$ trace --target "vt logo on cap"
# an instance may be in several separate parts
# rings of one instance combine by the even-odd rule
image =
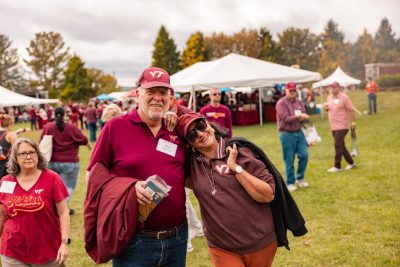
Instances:
[[[160,78],[163,74],[165,74],[164,72],[160,71],[151,71],[149,72],[153,78],[158,78],[156,79]]]

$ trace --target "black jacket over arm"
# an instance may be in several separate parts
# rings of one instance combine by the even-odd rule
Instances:
[[[277,237],[278,246],[284,246],[289,250],[289,243],[287,237],[287,230],[290,230],[294,236],[300,236],[304,235],[308,232],[305,226],[305,221],[294,200],[286,186],[284,180],[279,172],[268,158],[261,148],[244,138],[238,137],[227,140],[227,146],[232,146],[235,142],[238,148],[245,146],[250,148],[260,160],[264,162],[269,172],[273,175],[275,184],[275,195],[274,200],[269,203],[271,207],[275,226],[275,230]]]

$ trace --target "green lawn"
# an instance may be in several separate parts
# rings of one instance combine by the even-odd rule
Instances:
[[[295,238],[289,233],[290,251],[280,247],[274,262],[274,266],[400,266],[400,195],[399,176],[400,168],[400,92],[383,92],[378,95],[378,115],[358,115],[357,128],[360,150],[360,155],[356,157],[357,169],[329,175],[326,170],[332,166],[334,153],[333,142],[328,126],[327,118],[322,119],[320,115],[313,115],[312,119],[316,125],[323,141],[309,150],[310,155],[306,178],[310,184],[309,188],[296,191],[293,194],[305,218],[309,233],[303,237]],[[86,147],[80,147],[81,169],[78,186],[72,202],[72,206],[77,212],[71,218],[72,223],[71,236],[73,242],[70,248],[69,266],[95,266],[85,252],[83,238],[82,208],[86,190],[84,176],[90,153]],[[262,147],[281,172],[284,173],[281,149],[275,123],[268,123],[263,126],[234,127],[234,135],[246,137]],[[193,239],[194,251],[187,255],[187,266],[211,266],[207,252],[205,238]],[[367,109],[367,98],[364,92],[350,92],[349,94],[358,110],[363,111]],[[22,135],[38,139],[39,132],[29,132]],[[193,197],[192,201],[197,208],[197,202]],[[110,262],[104,266],[111,266]],[[348,146],[350,141],[348,136]]]

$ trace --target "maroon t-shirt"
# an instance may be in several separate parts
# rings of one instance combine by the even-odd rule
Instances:
[[[262,203],[255,201],[238,181],[227,165],[227,158],[225,140],[221,138],[218,145],[218,152],[215,158],[209,159],[197,153],[191,156],[190,165],[190,177],[193,187],[194,193],[199,201],[200,209],[204,226],[204,232],[208,242],[208,246],[221,248],[234,253],[243,254],[254,252],[261,249],[275,241],[276,237],[271,209],[268,203]],[[238,147],[238,153],[237,162],[245,170],[261,180],[267,183],[275,190],[275,185],[273,177],[268,171],[264,163],[256,158],[253,152],[248,147]],[[212,194],[213,188],[216,188],[216,193]]]
[[[221,104],[218,108],[214,107],[210,104],[201,108],[200,113],[206,117],[208,121],[217,123],[221,128],[223,131],[227,131],[227,137],[230,138],[232,137],[232,116],[230,110],[227,106]]]
[[[95,163],[100,162],[102,163],[113,172],[119,176],[126,176],[136,178],[140,180],[145,180],[150,176],[156,174],[160,176],[172,188],[168,195],[152,212],[145,223],[145,229],[168,229],[178,225],[186,218],[185,203],[184,178],[185,144],[178,136],[175,131],[168,131],[163,124],[155,138],[149,127],[141,120],[135,108],[131,113],[121,116],[115,118],[106,123],[100,134],[93,151],[88,168],[90,171]],[[157,150],[157,144],[166,142],[172,146],[176,146],[176,153],[173,155]]]
[[[53,135],[53,146],[52,153],[51,162],[74,163],[79,162],[79,158],[78,154],[80,145],[87,145],[88,141],[87,137],[83,134],[81,130],[74,125],[66,123],[62,132],[57,127],[55,122],[46,124],[42,132],[40,140],[43,138],[43,135]]]
[[[60,223],[55,204],[68,197],[68,192],[64,184],[59,175],[50,170],[43,170],[37,182],[28,190],[23,189],[19,184],[16,178],[9,175],[2,178],[0,185],[0,199],[6,218],[4,224],[4,229],[1,236],[1,243],[0,254],[11,257],[24,262],[36,264],[42,264],[56,259],[58,250],[61,244],[61,230]],[[15,186],[12,193],[3,192],[1,185],[6,182]]]

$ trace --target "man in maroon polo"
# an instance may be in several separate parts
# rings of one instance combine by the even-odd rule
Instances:
[[[221,103],[221,91],[217,88],[214,88],[210,90],[209,98],[211,103],[201,108],[200,113],[206,117],[209,122],[213,122],[217,124],[226,135],[228,138],[232,138],[232,117],[230,109],[226,106]]]
[[[163,262],[163,266],[185,266],[187,231],[185,204],[184,177],[184,163],[185,145],[177,135],[175,131],[169,131],[164,123],[163,118],[169,107],[170,97],[173,92],[168,74],[164,69],[152,67],[145,69],[140,77],[137,92],[138,108],[123,116],[117,117],[109,121],[102,130],[91,157],[88,168],[89,172],[96,162],[101,162],[113,172],[119,176],[129,176],[139,180],[135,186],[139,204],[151,203],[151,195],[143,188],[144,182],[149,176],[157,174],[172,188],[168,195],[152,212],[145,222],[141,229],[137,230],[126,251],[113,259],[113,266],[159,266],[159,262]]]

